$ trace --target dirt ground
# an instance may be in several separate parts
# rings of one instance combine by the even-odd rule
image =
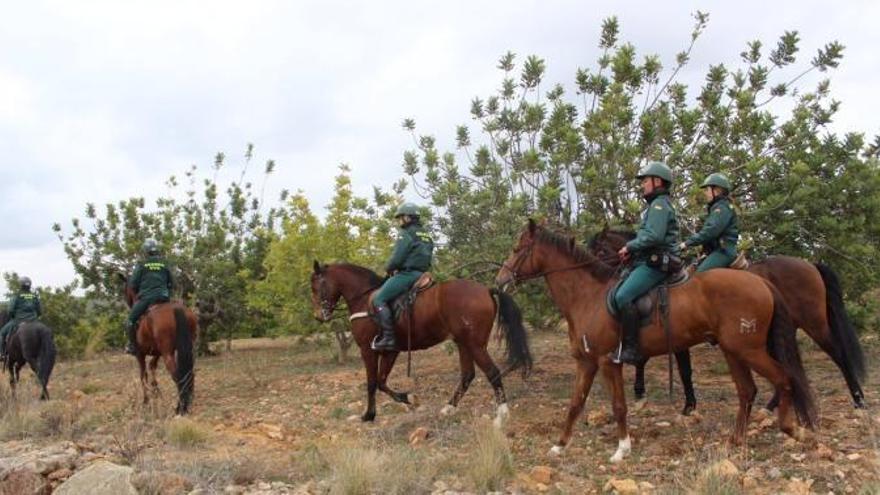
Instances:
[[[48,407],[62,407],[75,412],[71,427],[59,433],[96,450],[103,450],[142,469],[173,469],[210,490],[259,481],[284,481],[304,492],[349,491],[336,485],[345,474],[341,455],[354,452],[401,460],[411,471],[404,492],[478,491],[480,473],[474,467],[484,453],[475,436],[495,411],[490,386],[480,375],[453,416],[439,415],[459,379],[455,348],[446,344],[413,355],[413,379],[405,377],[406,358],[403,354],[389,381],[392,388],[414,393],[419,405],[410,409],[379,393],[376,422],[360,422],[365,403],[364,373],[356,349],[346,365],[336,364],[331,343],[291,339],[234,341],[233,351],[197,360],[193,421],[206,432],[206,439],[189,445],[172,444],[166,432],[175,398],[173,384],[160,366],[161,395],[149,406],[142,406],[134,359],[118,354],[58,363],[50,387],[53,398]],[[719,351],[706,345],[693,349],[694,375],[699,402],[696,415],[686,418],[678,414],[683,402],[678,382],[672,403],[666,396],[666,358],[652,359],[647,368],[648,403],[636,412],[630,399],[629,423],[634,441],[631,457],[617,466],[607,462],[616,445],[607,392],[598,377],[587,404],[586,422],[579,422],[571,444],[560,458],[546,455],[557,438],[568,403],[574,368],[564,333],[533,332],[531,342],[535,363],[532,377],[508,376],[505,382],[512,413],[504,431],[514,470],[502,475],[501,492],[601,493],[610,479],[630,479],[660,493],[727,491],[700,486],[702,473],[715,462],[728,458],[739,471],[738,482],[747,492],[776,493],[797,489],[821,493],[876,493],[880,486],[880,394],[871,376],[865,388],[869,410],[854,410],[841,375],[828,358],[806,341],[801,342],[803,358],[820,407],[820,427],[812,435],[814,442],[796,443],[780,434],[774,419],[754,413],[746,449],[727,446],[737,404],[735,391]],[[19,390],[19,397],[38,393],[30,372]],[[52,436],[34,434],[15,441],[39,444],[55,441]],[[869,373],[880,352],[880,344],[867,343]],[[768,383],[759,380],[759,402],[769,399]],[[631,393],[632,368],[625,371]]]

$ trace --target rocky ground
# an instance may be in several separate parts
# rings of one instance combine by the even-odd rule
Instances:
[[[512,413],[501,434],[490,425],[494,410],[490,386],[479,377],[457,411],[447,416],[439,414],[458,380],[457,357],[451,345],[413,355],[414,378],[405,378],[405,355],[389,380],[393,388],[414,392],[419,405],[409,409],[380,394],[376,423],[360,422],[365,403],[363,370],[358,359],[338,366],[329,343],[288,339],[235,341],[232,351],[198,360],[194,413],[187,419],[173,418],[174,386],[160,367],[160,396],[142,406],[134,359],[119,355],[103,355],[91,360],[59,362],[50,385],[53,401],[40,403],[32,376],[27,377],[13,401],[4,383],[0,422],[0,493],[82,493],[82,487],[108,486],[106,493],[549,493],[880,493],[880,397],[872,380],[866,385],[868,411],[853,410],[841,375],[826,356],[803,341],[804,360],[820,405],[821,425],[806,444],[783,438],[772,416],[754,413],[745,448],[731,448],[726,443],[738,402],[720,352],[705,345],[694,350],[694,370],[699,403],[696,415],[680,417],[680,386],[671,404],[665,395],[666,359],[654,359],[648,369],[649,400],[643,408],[629,411],[634,451],[625,462],[615,465],[607,461],[617,445],[607,395],[598,379],[570,447],[559,458],[546,455],[557,435],[567,406],[573,371],[565,334],[539,331],[531,338],[536,367],[528,381],[512,375],[505,380]],[[868,340],[869,367],[880,352],[876,343]],[[770,397],[766,383],[760,383],[762,401]]]

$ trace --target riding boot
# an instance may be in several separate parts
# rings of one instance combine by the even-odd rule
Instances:
[[[136,343],[136,325],[129,322],[127,325],[127,330],[128,342],[125,351],[128,354],[135,355],[137,354]]]
[[[394,323],[392,313],[387,304],[383,304],[376,307],[375,317],[380,328],[380,333],[372,342],[372,349],[376,351],[393,351],[397,348],[395,339],[394,328]]]
[[[620,321],[622,329],[621,342],[618,354],[614,359],[615,362],[636,365],[642,358],[639,349],[639,317],[638,312],[634,304],[627,304],[620,310]]]

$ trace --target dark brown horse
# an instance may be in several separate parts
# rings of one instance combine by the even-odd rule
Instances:
[[[144,405],[149,402],[150,391],[155,395],[158,391],[156,371],[160,356],[167,370],[174,380],[178,390],[178,402],[174,412],[181,415],[187,414],[190,410],[194,388],[194,343],[198,336],[198,327],[196,318],[192,311],[180,302],[172,301],[155,305],[148,309],[139,322],[136,334],[137,352],[136,356],[140,369],[140,378],[144,396]],[[130,308],[136,300],[133,290],[126,284],[125,294],[126,302]],[[147,355],[152,357],[149,364],[150,375],[150,385],[149,389],[146,361]]]
[[[55,364],[56,352],[52,330],[39,321],[27,321],[21,323],[18,328],[9,338],[5,368],[10,374],[10,385],[14,395],[20,376],[20,371],[27,363],[36,375],[41,389],[40,400],[49,400],[48,383]],[[5,324],[8,319],[8,312],[4,310],[0,314],[0,325]]]
[[[786,304],[794,324],[805,331],[824,352],[830,356],[843,375],[856,408],[865,407],[864,394],[860,384],[865,378],[864,356],[855,330],[846,311],[837,274],[829,266],[819,263],[813,264],[801,259],[787,256],[772,256],[749,266],[748,271],[772,282],[779,290]],[[606,229],[592,238],[589,245],[593,253],[612,264],[617,263],[617,251],[629,240],[635,236],[635,232]],[[685,415],[695,408],[696,402],[691,375],[690,353],[686,350],[676,354],[679,370],[686,396]],[[636,366],[635,392],[638,398],[644,397],[644,373],[645,361]],[[776,395],[766,407],[772,410],[778,402]]]
[[[757,390],[751,374],[752,370],[768,379],[779,393],[778,422],[782,431],[797,439],[803,439],[804,432],[797,420],[810,427],[816,423],[816,409],[800,359],[793,326],[777,291],[772,284],[750,273],[732,270],[715,270],[696,275],[687,283],[669,290],[671,334],[668,338],[661,325],[655,321],[640,331],[640,349],[645,356],[667,354],[670,345],[675,352],[708,341],[717,342],[724,355],[738,392],[739,408],[731,441],[740,445],[745,439],[745,430]],[[608,355],[618,347],[620,326],[608,313],[605,306],[606,295],[615,282],[616,270],[589,252],[576,246],[573,239],[553,232],[530,220],[510,255],[496,277],[496,283],[502,286],[542,276],[549,287],[550,295],[568,323],[571,352],[577,364],[577,373],[563,433],[550,453],[559,455],[570,440],[574,423],[581,414],[596,372],[601,369],[611,394],[619,444],[610,461],[619,462],[631,451],[631,444],[626,422],[627,409],[624,391],[621,365],[613,362]]]
[[[412,315],[405,315],[395,324],[396,339],[401,350],[423,350],[451,338],[458,348],[461,374],[460,381],[449,402],[441,411],[444,415],[453,412],[475,377],[475,363],[483,371],[494,390],[497,408],[495,423],[499,427],[509,414],[501,376],[516,368],[522,368],[524,375],[529,372],[532,361],[526,333],[518,307],[509,295],[498,293],[476,282],[467,280],[453,280],[435,284],[420,294],[412,308]],[[360,417],[364,421],[373,421],[376,415],[375,396],[377,388],[397,402],[410,404],[408,395],[388,388],[387,381],[399,352],[376,352],[371,349],[371,343],[379,328],[367,314],[369,294],[380,286],[383,280],[369,269],[345,263],[324,265],[315,260],[311,280],[312,300],[315,318],[324,322],[331,320],[340,297],[348,307],[354,340],[358,344],[366,370],[368,403],[366,412]],[[499,329],[507,344],[507,367],[503,372],[499,370],[488,353],[487,346],[496,315]],[[411,316],[412,332],[408,335],[408,322]]]

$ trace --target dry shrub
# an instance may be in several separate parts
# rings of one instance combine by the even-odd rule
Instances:
[[[474,436],[475,448],[471,454],[467,468],[467,474],[478,490],[482,492],[502,490],[505,481],[511,478],[514,473],[514,463],[507,439],[503,432],[496,428],[489,421],[478,421],[474,428]]]
[[[134,465],[140,458],[149,445],[149,440],[154,433],[153,429],[145,421],[138,419],[125,422],[122,428],[113,433],[112,437],[112,450],[116,454],[128,465]]]
[[[40,414],[40,408],[36,401],[31,399],[14,398],[7,392],[3,398],[0,407],[0,439],[5,440],[23,439],[43,435],[46,430],[45,424]]]
[[[368,448],[360,446],[335,446],[333,453],[327,456],[331,461],[327,464],[319,453],[311,452],[314,458],[315,471],[311,474],[316,477],[328,464],[330,471],[331,493],[338,495],[358,495],[374,493],[403,494],[430,493],[433,480],[439,464],[436,459],[428,459],[424,452],[406,445],[390,445],[384,444],[376,448]]]
[[[170,443],[180,448],[191,448],[200,446],[204,444],[209,440],[210,432],[203,426],[190,419],[181,417],[172,419],[166,424],[164,432],[165,439]]]

